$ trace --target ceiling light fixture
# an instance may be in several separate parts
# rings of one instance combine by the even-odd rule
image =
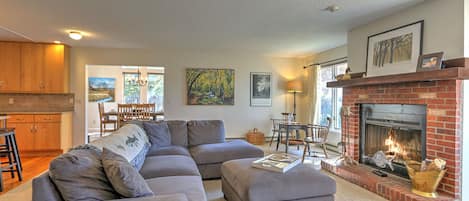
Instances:
[[[69,33],[69,37],[74,40],[78,40],[82,39],[83,36],[82,36],[81,32],[75,31],[70,31]]]
[[[336,5],[331,5],[323,9],[323,11],[328,11],[332,13],[337,11],[340,10],[340,7]]]

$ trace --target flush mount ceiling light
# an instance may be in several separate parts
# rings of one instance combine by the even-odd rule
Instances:
[[[336,5],[331,5],[323,9],[323,11],[328,11],[332,13],[337,11],[340,10],[340,7]]]
[[[69,33],[69,37],[74,40],[78,40],[82,39],[83,36],[82,36],[81,32],[75,31],[70,31]]]

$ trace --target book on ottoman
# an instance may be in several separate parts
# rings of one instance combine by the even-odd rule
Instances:
[[[276,172],[284,173],[286,172],[297,165],[300,164],[301,160],[300,157],[294,155],[288,154],[272,154],[265,157],[252,162],[252,167],[263,169]]]

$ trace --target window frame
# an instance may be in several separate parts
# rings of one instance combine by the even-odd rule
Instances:
[[[343,125],[340,125],[338,120],[340,117],[340,109],[342,105],[339,105],[339,92],[338,94],[339,89],[337,88],[331,88],[331,117],[332,121],[331,130],[336,132],[340,132],[341,130],[341,126]],[[340,65],[346,64],[348,68],[348,63],[346,59],[345,61],[333,62],[335,63],[328,64],[320,67],[320,71],[323,69],[327,68],[331,68],[331,75],[332,73],[331,81],[334,81],[335,78],[338,74],[338,70]],[[317,101],[318,99],[319,107],[321,107],[321,105],[320,98],[318,95]],[[321,80],[320,79],[319,76],[317,82]],[[323,114],[317,114],[320,116]],[[343,101],[343,96],[342,99]]]

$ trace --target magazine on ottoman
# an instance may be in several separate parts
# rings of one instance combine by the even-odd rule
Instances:
[[[288,154],[272,154],[257,160],[252,163],[252,167],[263,169],[276,172],[283,173],[287,172],[289,170],[299,164],[300,164],[301,160],[300,157],[294,155]]]

